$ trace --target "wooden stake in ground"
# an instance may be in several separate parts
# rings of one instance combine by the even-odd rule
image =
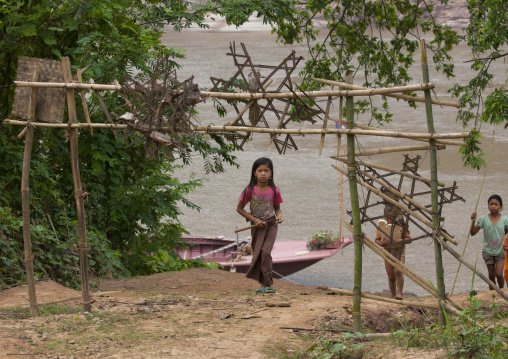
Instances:
[[[79,241],[78,245],[80,262],[81,282],[83,305],[85,311],[91,312],[91,306],[89,293],[88,272],[87,240],[84,201],[86,194],[82,189],[79,166],[78,139],[78,130],[75,128],[71,128],[69,141],[71,158],[71,164],[74,187],[78,224],[78,229]],[[76,123],[77,119],[74,94],[74,90],[70,88],[66,90],[69,120],[69,123]],[[65,82],[71,82],[72,78],[70,62],[68,57],[64,57],[62,60]]]
[[[26,132],[22,172],[21,190],[22,200],[23,234],[26,273],[27,277],[28,290],[30,307],[30,311],[33,316],[38,314],[35,285],[33,262],[33,256],[31,246],[30,219],[29,184],[29,177],[34,128],[30,122],[35,121],[36,117],[37,88],[32,88],[29,111],[28,122]],[[40,76],[41,68],[36,65],[33,75],[33,81],[38,82]]]
[[[437,147],[435,139],[429,139],[430,151],[431,186],[431,197],[433,216],[433,229],[437,238],[437,234],[436,232],[439,227],[440,219],[440,215],[438,212],[439,199],[438,198],[438,186],[437,157]],[[445,296],[444,269],[442,258],[442,249],[440,243],[436,240],[434,240],[435,260],[437,281],[438,297],[440,302],[444,302]],[[432,102],[430,90],[425,90],[425,106],[426,110],[428,131],[430,134],[435,133],[434,125],[433,121]],[[425,41],[421,39],[421,58],[423,78],[425,82],[429,80],[429,72],[427,62],[427,58],[425,46]],[[441,326],[445,326],[446,323],[444,313],[442,309],[440,309],[439,315]]]

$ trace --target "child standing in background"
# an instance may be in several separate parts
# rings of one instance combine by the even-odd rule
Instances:
[[[490,213],[479,218],[477,224],[475,223],[477,215],[475,211],[471,216],[472,223],[470,232],[473,237],[483,227],[484,233],[482,256],[487,266],[489,278],[493,283],[497,283],[500,289],[504,287],[503,271],[505,256],[503,245],[503,238],[508,232],[508,218],[500,213],[502,209],[502,200],[500,196],[496,195],[491,195],[488,200],[488,206]],[[495,288],[490,287],[491,290]]]
[[[264,286],[255,293],[276,293],[273,288],[272,269],[273,264],[271,254],[276,237],[278,228],[278,224],[283,222],[283,218],[280,205],[283,201],[279,189],[275,186],[273,165],[270,159],[263,157],[256,160],[252,167],[250,183],[241,194],[237,208],[237,212],[251,222],[255,227],[251,229],[253,256],[249,269],[246,276],[256,280]],[[250,202],[250,214],[243,208]]]

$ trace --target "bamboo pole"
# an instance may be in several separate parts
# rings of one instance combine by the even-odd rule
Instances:
[[[335,85],[353,90],[357,90],[368,89],[360,86],[352,85],[336,81],[329,80],[318,78],[313,78],[313,80],[331,85]],[[405,95],[392,94],[388,94],[384,96],[391,97],[411,101],[424,103],[426,99],[422,98]],[[434,104],[459,108],[459,104],[458,103],[442,101],[432,100],[433,105]]]
[[[356,153],[356,156],[369,156],[381,154],[392,153],[397,152],[418,151],[423,150],[427,151],[431,148],[430,147],[429,145],[424,145],[420,146],[409,146],[397,147],[383,148],[375,150],[359,152]],[[446,145],[437,145],[437,149],[440,150],[446,149]],[[338,157],[344,157],[344,155],[340,156]]]
[[[417,133],[406,133],[390,131],[375,131],[340,129],[326,128],[328,129],[280,129],[240,126],[193,126],[192,130],[196,132],[250,132],[276,134],[290,134],[301,135],[310,134],[314,135],[329,134],[344,134],[365,135],[415,139],[419,138],[424,139],[436,138],[434,139],[447,138],[469,138],[471,134],[466,132],[460,133],[435,134]],[[33,123],[32,126],[54,128],[89,128],[87,127],[100,128],[127,129],[128,125],[123,125],[103,123],[93,123],[89,125],[81,123],[70,124],[48,123]],[[6,119],[1,122],[7,124],[24,126],[27,122],[8,119]],[[169,130],[169,128],[162,127],[161,130]]]
[[[354,96],[366,96],[383,95],[393,93],[403,92],[422,91],[435,88],[435,84],[428,83],[423,84],[376,89],[354,90],[324,91],[294,92],[278,93],[244,93],[214,92],[200,91],[200,97],[208,97],[228,99],[268,99],[312,97],[318,97],[341,96],[349,97]],[[41,82],[14,81],[17,87],[23,87],[54,88],[104,90],[115,91],[126,91],[122,86],[99,84],[88,84],[72,82],[70,80],[66,83]]]
[[[349,179],[350,196],[353,215],[353,222],[354,228],[353,233],[355,254],[354,259],[354,269],[353,308],[352,312],[354,328],[355,332],[362,332],[361,317],[361,296],[362,274],[362,259],[361,224],[356,170],[355,153],[355,138],[354,134],[347,134],[347,148],[348,152],[347,175]],[[351,130],[354,126],[354,97],[347,97],[346,102],[347,128]],[[346,77],[348,83],[353,83],[352,72],[348,71]]]
[[[289,101],[287,101],[286,105],[280,118],[278,123],[277,128],[282,128],[282,126],[285,116],[286,116],[290,106],[291,102]],[[276,135],[274,134],[273,133],[270,137],[269,142],[266,149],[267,151],[271,145],[276,138]]]
[[[83,123],[75,123],[71,124],[59,123],[51,123],[37,122],[30,124],[35,127],[48,128],[59,128],[64,129],[73,128],[77,129],[82,128],[93,128],[128,129],[129,127],[123,124],[95,123],[89,123],[91,124]],[[2,124],[14,125],[19,126],[27,126],[27,121],[21,121],[9,119],[2,120]]]
[[[439,196],[437,183],[438,179],[437,160],[437,147],[435,139],[429,139],[429,145],[431,146],[430,153],[431,181],[431,197],[433,216],[433,229],[435,232],[439,228],[440,218],[438,206]],[[436,240],[434,240],[435,261],[439,302],[444,303],[445,297],[444,268],[443,265],[441,244]],[[432,102],[430,90],[424,90],[427,120],[428,133],[435,133],[433,118]],[[425,45],[425,41],[421,39],[421,53],[422,73],[424,81],[429,80],[429,73]],[[442,309],[440,309],[439,314],[440,321],[443,328],[446,324],[446,319]]]
[[[436,231],[436,227],[435,229],[433,223],[429,221],[403,204],[399,203],[393,199],[379,191],[379,190],[357,178],[357,183],[374,193],[388,202],[393,206],[394,206],[409,214],[433,230],[434,234]],[[443,231],[440,235],[444,237],[448,241],[456,245],[459,243],[452,237]],[[332,167],[339,171],[345,171],[341,169],[336,166],[332,165]]]
[[[78,229],[79,241],[78,246],[79,252],[81,279],[82,297],[84,310],[90,312],[92,307],[90,301],[88,277],[88,266],[87,245],[86,224],[84,202],[84,198],[87,194],[82,191],[82,187],[80,175],[79,163],[78,140],[78,132],[77,128],[71,128],[69,140],[71,159],[71,164],[76,204],[76,208],[78,223]],[[66,92],[69,123],[76,123],[77,119],[74,94],[73,88],[66,88]],[[63,57],[62,63],[65,81],[71,81],[72,77],[70,62],[68,57]]]
[[[437,140],[435,141],[439,144],[457,146],[463,146],[468,145],[463,141],[443,140]],[[381,130],[381,129],[374,127],[355,123],[355,128],[357,128],[367,130]],[[428,142],[429,141],[416,139],[418,141]]]
[[[323,124],[323,129],[326,129],[327,127],[327,123],[329,118],[329,114],[331,102],[332,97],[329,97],[327,103],[324,121]],[[319,156],[321,156],[323,145],[324,147],[325,135],[326,134],[322,134],[321,136],[319,148]],[[332,84],[331,89],[333,91],[334,86]]]
[[[413,271],[408,266],[401,262],[395,257],[383,248],[376,243],[363,233],[361,234],[362,242],[366,245],[382,258],[390,264],[396,269],[400,271],[415,283],[437,298],[438,295],[433,287],[424,279]],[[446,294],[446,299],[457,309],[460,311],[464,310],[463,306],[447,295]],[[351,231],[353,230],[353,226],[345,222],[344,225]]]
[[[28,122],[26,127],[24,152],[22,170],[21,190],[22,202],[23,232],[23,238],[25,261],[29,300],[30,306],[30,311],[33,316],[38,314],[35,285],[35,281],[33,263],[34,258],[33,256],[31,242],[30,215],[29,182],[30,165],[31,161],[31,155],[33,143],[34,128],[30,123],[36,120],[37,88],[32,88],[28,113]],[[37,65],[34,70],[32,80],[38,81],[40,77],[41,68]]]
[[[358,172],[384,187],[385,188],[393,194],[402,199],[410,203],[414,206],[428,213],[428,214],[432,214],[432,211],[427,208],[412,198],[405,195],[386,183],[366,172],[362,170],[358,169],[357,170]]]
[[[375,300],[393,304],[396,304],[413,307],[431,309],[439,309],[439,304],[424,303],[404,300],[398,300],[370,294],[366,293],[361,293],[361,297],[367,299]],[[353,296],[353,291],[337,288],[329,288],[327,289],[335,293],[351,296]]]
[[[343,188],[343,174],[339,171],[339,178],[338,182],[339,192],[339,233],[338,235],[340,243],[342,244],[343,237],[344,217],[344,211]],[[339,132],[337,135],[337,155],[340,156],[344,152],[342,144],[342,137]],[[343,99],[341,96],[339,99],[339,119],[338,124],[341,129],[342,125]],[[337,161],[338,166],[343,166],[342,162]]]
[[[370,162],[366,162],[362,160],[361,163],[363,165],[374,168],[389,172],[417,180],[424,183],[430,184],[432,180],[419,176],[415,175],[411,173],[402,171],[389,167],[376,164]],[[443,182],[437,181],[438,185],[444,187],[447,185]],[[344,159],[337,159],[343,163],[347,163],[348,162]]]

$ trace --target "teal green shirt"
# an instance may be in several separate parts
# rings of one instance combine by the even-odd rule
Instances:
[[[508,229],[508,217],[502,215],[497,224],[494,226],[491,221],[488,215],[484,215],[478,219],[477,225],[484,230],[483,249],[488,255],[493,256],[497,256],[504,253],[502,242],[505,235],[505,230]]]

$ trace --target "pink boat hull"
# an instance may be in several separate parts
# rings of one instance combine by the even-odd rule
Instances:
[[[278,278],[292,274],[316,263],[337,253],[342,248],[322,249],[309,251],[306,246],[308,240],[277,240],[272,251],[273,269],[274,278]],[[183,258],[196,258],[213,250],[218,249],[230,243],[236,243],[235,241],[213,238],[205,238],[190,237],[183,238],[186,242],[197,244],[187,250],[183,249],[178,250],[178,254]],[[236,257],[236,246],[204,257],[208,261],[215,261],[224,267],[224,270],[230,271],[232,264],[231,260]],[[237,273],[246,273],[251,263],[252,255],[242,256],[239,261],[233,262]],[[342,249],[354,241],[350,238],[343,238]]]

